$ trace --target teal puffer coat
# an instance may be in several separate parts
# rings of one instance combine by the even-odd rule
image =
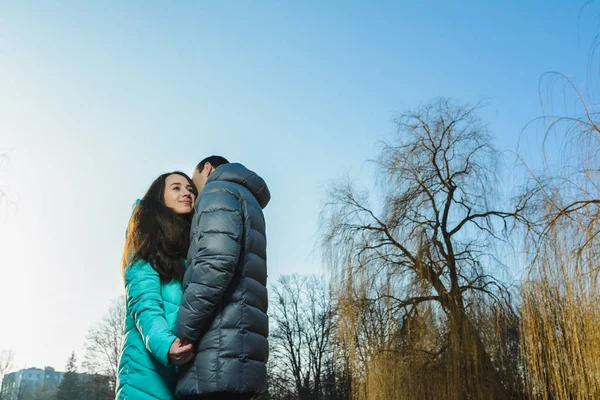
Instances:
[[[125,271],[126,305],[125,338],[119,364],[116,400],[169,400],[174,399],[176,372],[175,367],[169,364],[168,353],[171,345],[176,338],[173,332],[182,295],[181,282],[175,281],[162,284],[158,274],[147,261],[136,261]]]

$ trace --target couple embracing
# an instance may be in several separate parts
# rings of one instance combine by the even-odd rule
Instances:
[[[262,210],[270,200],[270,193],[263,179],[239,163],[229,163],[224,157],[212,156],[200,161],[190,178],[182,172],[165,173],[154,181],[142,199],[137,204],[129,223],[122,264],[126,293],[125,338],[119,365],[116,398],[133,400],[208,399],[238,400],[250,399],[266,390],[266,363],[268,358],[267,279],[265,222]]]

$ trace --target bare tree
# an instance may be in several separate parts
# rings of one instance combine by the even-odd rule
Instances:
[[[272,385],[277,385],[273,391],[298,399],[335,399],[337,386],[331,377],[333,366],[333,331],[334,327],[332,298],[327,282],[315,276],[305,277],[292,275],[281,277],[273,288],[274,298],[271,307],[270,317],[274,325],[271,335],[271,341],[274,355],[270,366],[273,376],[277,378],[272,381]]]
[[[514,221],[518,220],[529,198],[525,196],[510,210],[496,208],[498,183],[497,178],[498,152],[492,147],[486,127],[476,116],[477,107],[458,106],[446,99],[437,99],[431,103],[403,114],[396,121],[398,130],[392,141],[385,143],[376,165],[379,173],[381,213],[369,205],[369,192],[357,190],[351,183],[334,184],[329,193],[329,201],[323,209],[324,245],[326,260],[334,267],[350,310],[371,309],[383,324],[374,318],[364,322],[375,329],[370,336],[381,338],[372,349],[363,347],[356,350],[366,352],[365,358],[371,361],[381,356],[383,372],[394,353],[406,354],[398,344],[412,326],[425,323],[441,333],[442,337],[432,338],[417,349],[421,357],[426,356],[426,365],[439,365],[443,359],[449,366],[443,383],[444,398],[512,398],[515,385],[513,379],[493,364],[491,351],[486,346],[471,312],[475,308],[489,306],[511,312],[508,289],[495,277],[496,267],[502,266],[491,249],[505,238]],[[360,332],[353,339],[360,340]],[[369,371],[363,370],[363,379]]]
[[[2,392],[6,389],[3,385],[4,375],[9,372],[14,366],[14,351],[4,349],[0,351],[0,398],[2,398],[4,393]]]
[[[9,370],[13,368],[14,358],[14,352],[11,350],[8,350],[4,349],[0,351],[0,382],[1,382],[4,376]]]
[[[91,328],[86,335],[84,368],[90,373],[108,376],[111,389],[115,390],[118,373],[118,366],[120,354],[124,338],[124,326],[126,314],[125,303],[125,296],[120,296],[112,301],[107,313],[103,316],[102,320]]]

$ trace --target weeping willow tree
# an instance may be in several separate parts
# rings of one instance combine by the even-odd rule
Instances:
[[[600,217],[600,131],[597,113],[593,106],[594,102],[583,97],[572,82],[561,74],[548,74],[551,86],[562,82],[575,96],[580,110],[571,110],[568,117],[542,118],[544,122],[550,122],[544,137],[544,144],[554,143],[560,151],[552,153],[545,148],[545,169],[535,176],[535,200],[530,203],[528,247],[534,250],[531,255],[531,268],[522,289],[522,358],[529,395],[535,399],[585,399],[600,398],[600,290],[598,276],[600,269],[599,249]]]
[[[520,394],[518,383],[507,364],[516,359],[515,352],[515,318],[511,308],[508,290],[496,276],[501,265],[490,249],[503,238],[526,204],[527,196],[512,210],[496,209],[497,168],[498,154],[491,144],[489,132],[476,115],[477,107],[459,106],[446,99],[438,99],[428,104],[403,114],[396,121],[398,129],[391,141],[385,144],[376,163],[381,191],[381,206],[376,209],[369,204],[369,191],[358,190],[349,183],[334,184],[329,192],[329,199],[322,212],[324,255],[336,273],[338,307],[341,338],[347,345],[352,365],[352,391],[354,399],[465,399],[517,398]]]

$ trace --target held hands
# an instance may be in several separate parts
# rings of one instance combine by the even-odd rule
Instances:
[[[169,355],[169,360],[172,365],[182,366],[191,361],[195,354],[193,343],[183,339],[177,338],[172,344],[169,350],[168,357]]]

